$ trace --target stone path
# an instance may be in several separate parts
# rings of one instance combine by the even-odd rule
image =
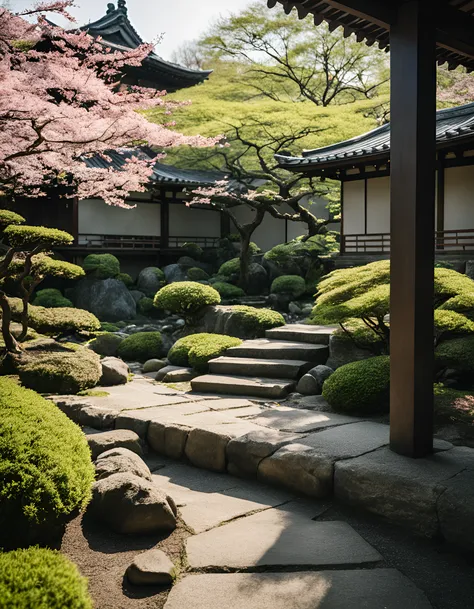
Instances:
[[[211,360],[209,364],[209,374],[200,376],[190,381],[193,391],[207,393],[220,393],[277,399],[285,397],[294,389],[299,378],[316,365],[326,363],[329,354],[328,343],[334,328],[302,324],[292,324],[266,331],[266,338],[244,341],[240,346],[229,349],[224,356]]]
[[[187,539],[184,567],[168,598],[164,609],[312,609],[428,609],[432,606],[420,590],[397,570],[384,568],[383,557],[348,524],[341,521],[318,521],[319,517],[326,511],[328,504],[321,502],[310,502],[285,491],[264,488],[253,482],[240,480],[226,475],[207,472],[182,464],[169,463],[152,473],[154,482],[174,498],[184,521],[195,534]]]

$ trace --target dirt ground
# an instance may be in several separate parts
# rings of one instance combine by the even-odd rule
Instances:
[[[190,535],[181,522],[173,533],[162,536],[134,536],[120,535],[110,531],[102,524],[95,523],[91,519],[81,515],[69,523],[62,541],[61,551],[77,565],[80,571],[89,581],[89,590],[93,600],[95,609],[162,609],[169,592],[168,588],[149,586],[138,587],[128,583],[124,575],[127,568],[137,554],[152,548],[161,548],[175,564],[180,564],[183,554],[184,540]]]

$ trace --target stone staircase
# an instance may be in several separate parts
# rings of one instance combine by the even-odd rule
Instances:
[[[209,373],[195,378],[191,383],[194,392],[219,394],[242,395],[252,397],[276,399],[284,398],[294,390],[300,377],[317,364],[325,364],[329,354],[329,339],[334,327],[319,326],[303,324],[292,324],[266,331],[266,338],[244,341],[240,346],[229,349],[226,354],[209,362]]]

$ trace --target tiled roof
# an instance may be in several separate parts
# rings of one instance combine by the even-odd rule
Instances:
[[[152,182],[165,185],[172,184],[182,186],[203,186],[210,185],[224,178],[224,174],[216,171],[209,171],[182,169],[156,161],[153,172]],[[98,156],[85,159],[85,163],[90,167],[103,168],[103,169],[112,168],[116,171],[120,170],[126,162],[126,160],[133,157],[150,158],[154,158],[154,153],[148,149],[121,149],[108,151],[106,156],[110,157],[110,161]]]
[[[276,159],[282,167],[296,171],[306,171],[312,169],[323,169],[329,167],[343,166],[360,160],[381,159],[389,157],[390,147],[390,124],[387,124],[370,132],[345,141],[321,148],[302,152],[302,157],[296,157],[277,155]],[[470,138],[474,139],[474,102],[460,107],[441,110],[437,111],[436,122],[436,136],[438,148],[442,149],[461,142],[465,139]]]

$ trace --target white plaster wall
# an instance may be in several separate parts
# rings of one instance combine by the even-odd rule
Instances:
[[[174,204],[170,203],[169,209],[170,223],[169,232],[171,237],[175,237],[179,236],[184,237],[220,237],[220,213],[205,209],[201,209],[194,207],[187,207],[183,204]]]
[[[367,234],[380,233],[386,233],[390,232],[390,177],[380,177],[378,178],[372,178],[367,181]]]
[[[474,228],[474,166],[467,166],[461,167],[446,168],[445,173],[445,230],[456,229],[467,229]]]
[[[276,245],[285,242],[285,222],[266,214],[262,223],[254,232],[251,240],[257,244],[263,251],[267,251]],[[246,206],[240,206],[232,209],[238,221],[244,223],[251,222],[255,215],[255,212]],[[231,233],[237,232],[233,223],[231,221]]]
[[[364,208],[365,200],[365,187],[364,180],[356,180],[342,183],[343,193],[343,232],[345,235],[360,234],[365,234],[365,212]]]
[[[78,208],[78,232],[82,235],[111,235],[160,236],[160,203],[137,203],[134,209],[126,209],[108,205],[99,199],[87,199],[79,201]]]

